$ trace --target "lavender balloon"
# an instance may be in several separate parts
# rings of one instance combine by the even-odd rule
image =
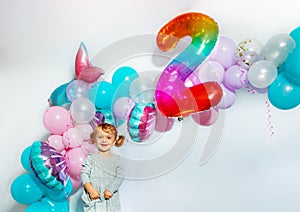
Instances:
[[[243,68],[238,65],[234,65],[232,66],[226,70],[224,77],[223,84],[228,88],[231,90],[234,90],[242,88],[248,82],[247,75],[248,74],[247,70]]]
[[[210,60],[215,61],[219,63],[226,69],[231,66],[235,63],[235,53],[237,46],[233,40],[229,38],[224,36],[220,36],[212,53],[210,57]]]
[[[232,91],[228,89],[222,84],[221,83],[222,92],[223,90],[223,95],[221,100],[216,107],[217,108],[222,109],[226,109],[232,106],[234,103],[236,99],[236,96],[235,91]]]

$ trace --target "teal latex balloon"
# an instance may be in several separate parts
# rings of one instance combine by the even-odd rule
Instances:
[[[31,172],[32,172],[31,166],[30,163],[30,158],[31,146],[28,146],[28,147],[24,149],[21,155],[21,162],[22,166],[26,171]]]
[[[45,212],[51,212],[51,209],[46,205],[41,202],[37,201],[39,202],[35,202],[28,206],[25,210],[25,212],[42,212],[40,211]]]
[[[111,83],[104,81],[100,81],[93,85],[93,86],[90,90],[90,99],[94,104],[97,110],[98,109],[105,109],[105,108],[109,109],[112,107],[113,103],[113,101],[116,89]]]
[[[20,175],[12,182],[10,190],[12,196],[15,201],[21,204],[30,204],[37,201],[42,197],[44,193],[33,179],[33,178],[29,173],[25,173],[25,174]]]
[[[49,208],[51,212],[69,212],[69,204],[67,200],[61,201],[55,201],[47,197],[45,197],[40,200],[40,202],[44,205],[48,207],[46,208]]]
[[[300,97],[299,99],[300,93],[300,87],[292,83],[285,77],[285,73],[283,72],[278,75],[278,76],[274,82],[269,86],[268,93],[268,98],[271,104],[275,107],[279,109],[286,110],[291,109],[297,106],[300,102]]]
[[[136,70],[131,67],[125,66],[118,68],[114,73],[112,77],[112,83],[115,88],[116,88],[116,92],[117,98],[119,98],[125,96],[129,96],[129,91],[132,81],[139,77],[138,72],[137,74]]]

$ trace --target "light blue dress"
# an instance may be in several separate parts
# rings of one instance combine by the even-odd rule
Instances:
[[[119,194],[118,190],[123,180],[124,176],[124,167],[120,156],[116,155],[109,157],[103,157],[98,154],[89,154],[85,160],[82,165],[81,178],[83,185],[88,182],[90,182],[94,188],[100,191],[100,198],[95,200],[91,200],[88,193],[84,189],[81,197],[84,203],[84,212],[120,212],[121,208],[119,198]],[[103,193],[106,189],[114,193],[110,199],[105,199]]]

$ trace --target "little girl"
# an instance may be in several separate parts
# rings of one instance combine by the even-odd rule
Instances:
[[[121,135],[117,136],[117,129],[111,124],[104,123],[97,126],[94,131],[90,136],[90,143],[94,143],[98,149],[98,153],[88,155],[82,165],[81,177],[84,189],[81,199],[84,201],[84,211],[93,212],[117,212],[121,211],[118,189],[123,180],[124,172],[124,168],[120,156],[111,153],[111,149],[113,145],[120,147],[124,143],[125,137]]]

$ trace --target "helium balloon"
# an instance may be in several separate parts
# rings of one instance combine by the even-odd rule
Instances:
[[[131,111],[135,104],[132,98],[128,97],[122,97],[118,99],[114,102],[113,112],[116,118],[123,120],[127,120]]]
[[[218,62],[220,64],[226,69],[233,65],[235,62],[235,58],[234,56],[237,46],[233,40],[228,37],[222,36],[220,36],[212,53],[209,58],[209,60]]]
[[[118,68],[114,73],[112,77],[112,84],[116,89],[117,87],[116,92],[117,98],[124,97],[122,96],[128,97],[129,95],[130,86],[133,80],[134,80],[139,77],[139,75],[136,70],[131,67],[125,66]]]
[[[251,84],[252,85],[257,88],[265,88],[272,84],[272,82],[276,79],[277,75],[277,69],[275,65],[272,61],[265,60],[261,60],[256,62],[250,67],[248,74],[248,79]]]
[[[186,36],[192,36],[192,43],[180,54],[175,59],[170,62],[161,75],[158,81],[155,92],[155,96],[158,108],[164,115],[169,117],[186,116],[191,113],[201,110],[205,110],[217,104],[221,98],[216,98],[221,89],[218,84],[209,84],[207,87],[205,83],[196,86],[197,94],[201,96],[201,104],[199,101],[195,104],[186,103],[189,98],[197,101],[198,98],[191,94],[194,86],[188,88],[183,84],[186,80],[207,57],[213,49],[217,40],[218,34],[218,26],[214,20],[208,16],[198,13],[190,12],[177,16],[161,28],[157,36],[157,46],[163,51],[168,51],[174,48],[181,39]],[[215,97],[212,100],[211,97]]]
[[[82,143],[82,139],[78,136],[77,131],[75,128],[71,128],[64,132],[64,133],[62,137],[63,143],[66,148],[72,148],[79,147]]]
[[[139,77],[132,81],[132,82],[130,86],[130,95],[133,100],[134,98],[134,102],[139,103],[147,103],[152,102],[154,101],[154,97],[155,85],[153,81],[152,80],[145,77]]]
[[[260,41],[259,41],[256,39],[246,39],[244,40],[238,44],[235,54],[235,59],[237,64],[248,70],[252,64],[262,59],[263,59],[262,51],[263,47],[263,46]]]
[[[62,136],[60,135],[50,135],[47,140],[46,142],[52,147],[58,151],[61,152],[65,149],[65,145],[64,145]]]
[[[284,63],[287,58],[289,53],[296,47],[296,44],[294,40],[290,35],[284,34],[279,34],[274,36],[267,42],[268,43],[264,46],[263,53],[265,60],[268,60],[273,62],[276,66],[277,67]]]
[[[78,124],[86,124],[88,123],[94,118],[95,114],[95,107],[91,100],[87,98],[81,98],[77,99],[71,104],[70,111],[72,117],[74,121]]]
[[[71,116],[68,110],[63,107],[59,106],[52,106],[46,110],[43,116],[43,123],[46,129],[52,134],[62,135],[67,129],[73,127],[72,120]]]
[[[156,111],[155,107],[153,103],[143,104],[145,103],[137,103],[132,110],[129,116],[129,119],[127,123],[128,131],[131,138],[134,142],[141,142],[149,138],[155,127],[156,117]]]
[[[221,109],[226,109],[232,106],[234,103],[236,99],[236,96],[235,91],[230,90],[227,88],[222,84],[221,86],[223,91],[222,90],[223,95],[221,100],[216,107],[216,108]]]
[[[71,103],[67,96],[66,90],[69,85],[73,80],[60,86],[55,89],[51,94],[49,99],[48,100],[50,107],[53,106],[60,106],[68,108]]]
[[[83,81],[79,80],[73,80],[67,87],[66,92],[68,99],[72,102],[77,99],[80,98],[89,98],[89,88],[87,83]]]
[[[21,204],[30,204],[34,202],[39,200],[43,195],[44,194],[43,192],[35,182],[32,177],[29,173],[19,175],[16,179],[15,178],[11,185],[10,190],[12,196],[15,201]]]
[[[278,75],[278,76],[273,83],[269,86],[268,91],[268,98],[271,104],[278,109],[287,110],[294,108],[300,104],[300,98],[299,100],[300,92],[300,86],[297,85],[289,81],[286,77],[286,74],[287,73],[283,72]]]
[[[28,146],[28,147],[24,149],[21,155],[21,163],[24,169],[29,172],[33,172],[32,171],[30,163],[30,158],[31,146]]]
[[[37,141],[32,144],[30,157],[31,167],[33,170],[36,177],[48,187],[54,190],[63,190],[67,184],[68,178],[68,170],[64,156],[52,147],[46,142]]]
[[[86,157],[87,156],[81,147],[76,147],[78,148],[73,148],[68,151],[67,150],[66,157],[67,165],[69,169],[69,175],[74,178],[76,178],[80,176],[81,171],[82,167],[82,163]]]
[[[192,114],[192,119],[198,124],[202,126],[209,126],[213,125],[216,121],[218,117],[218,109],[209,109],[211,110],[204,111],[197,113]]]
[[[90,90],[90,99],[97,109],[109,109],[112,107],[115,93],[116,89],[111,83],[104,81],[99,81],[92,86]]]
[[[240,66],[238,65],[233,65],[227,69],[224,75],[224,77],[223,84],[228,88],[231,90],[236,90],[241,88],[247,84],[248,80],[248,71]]]

